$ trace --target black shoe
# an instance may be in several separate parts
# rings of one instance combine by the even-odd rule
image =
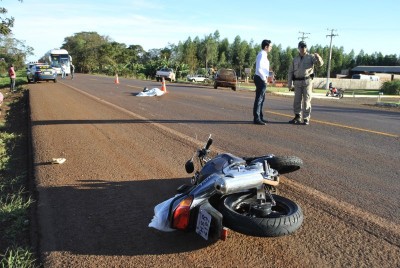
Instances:
[[[265,123],[269,123],[269,121],[264,119],[261,119],[259,120]]]
[[[260,120],[255,120],[254,122],[253,120],[254,124],[261,125],[265,125],[267,124]]]
[[[288,122],[291,124],[301,124],[301,118],[300,117],[296,115],[293,119]]]
[[[308,119],[304,119],[304,123],[303,121],[304,125],[309,125],[309,120]]]

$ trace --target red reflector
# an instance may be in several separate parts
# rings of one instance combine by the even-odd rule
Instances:
[[[224,227],[222,230],[220,239],[224,241],[227,239],[228,235],[228,229]]]
[[[193,196],[189,196],[181,201],[178,206],[175,210],[173,216],[173,222],[172,226],[173,228],[183,230],[187,228],[189,224],[190,214],[190,207],[192,203],[193,199]]]

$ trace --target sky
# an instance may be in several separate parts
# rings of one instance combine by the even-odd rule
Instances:
[[[384,55],[394,54],[400,57],[400,0],[382,0],[378,1],[366,0],[337,0],[333,1],[319,0],[296,1],[292,0],[280,1],[252,1],[204,0],[200,1],[184,0],[115,0],[111,1],[101,0],[23,0],[22,3],[16,0],[0,0],[0,7],[6,8],[8,12],[4,17],[15,17],[15,22],[12,31],[13,37],[23,42],[34,49],[34,55],[28,58],[28,61],[36,61],[50,49],[62,47],[65,38],[80,32],[96,32],[102,36],[107,36],[113,41],[130,45],[140,45],[146,50],[162,48],[197,37],[202,39],[218,30],[222,41],[226,37],[231,44],[237,35],[243,40],[260,44],[263,39],[270,39],[274,45],[281,45],[283,49],[288,47],[295,48],[303,34],[309,47],[313,45],[329,46],[333,32],[332,45],[344,48],[345,53],[350,53],[353,49],[356,55],[362,50],[368,54],[380,52]]]

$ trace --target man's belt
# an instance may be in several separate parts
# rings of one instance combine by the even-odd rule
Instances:
[[[310,79],[310,76],[306,76],[308,77],[296,78],[296,77],[292,79],[296,81],[301,81],[305,80]]]

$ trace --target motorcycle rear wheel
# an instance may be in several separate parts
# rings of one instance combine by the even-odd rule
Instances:
[[[276,206],[272,207],[272,212],[264,217],[258,217],[249,212],[249,205],[257,203],[256,194],[247,192],[245,193],[239,193],[226,196],[220,204],[220,211],[223,216],[223,222],[225,226],[235,231],[246,235],[262,237],[276,237],[290,234],[299,229],[303,221],[303,214],[301,208],[294,202],[281,196],[273,195],[273,197],[276,203]]]
[[[279,174],[283,174],[293,172],[299,169],[303,164],[303,162],[299,157],[295,156],[275,156],[271,158],[266,159],[271,168],[277,170]]]

